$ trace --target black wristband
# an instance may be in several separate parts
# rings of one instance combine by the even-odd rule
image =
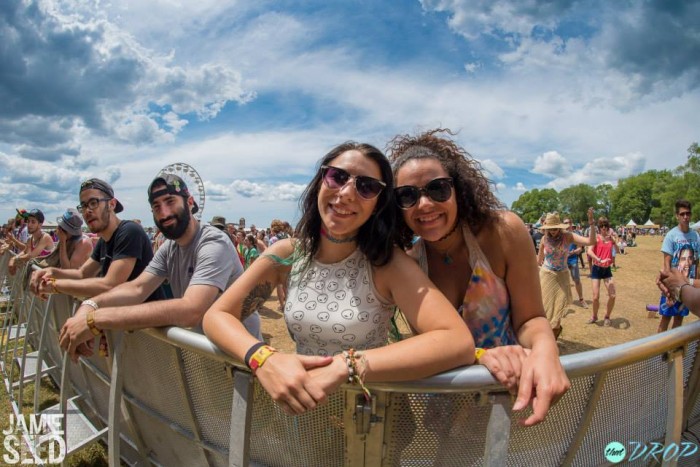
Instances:
[[[246,352],[244,362],[250,369],[250,365],[249,362],[252,356],[257,350],[265,345],[267,345],[263,342],[259,342],[255,344]]]

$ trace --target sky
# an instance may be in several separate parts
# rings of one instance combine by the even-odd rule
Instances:
[[[79,183],[94,176],[109,181],[126,210],[118,216],[153,225],[145,189],[162,168],[178,162],[192,166],[203,180],[205,197],[202,221],[224,215],[228,221],[267,226],[273,218],[298,221],[298,198],[317,169],[318,160],[338,143],[350,140],[370,143],[383,150],[391,137],[442,127],[456,131],[455,139],[483,166],[499,198],[508,206],[527,190],[607,183],[652,169],[672,169],[686,162],[688,146],[700,139],[700,1],[558,1],[438,0],[345,1],[117,0],[2,0],[0,10],[0,221],[12,216],[17,208],[40,208],[50,221],[78,203]]]

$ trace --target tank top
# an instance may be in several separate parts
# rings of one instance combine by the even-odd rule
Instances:
[[[601,235],[597,235],[597,242],[593,249],[593,251],[597,257],[601,260],[608,259],[612,260],[613,240],[604,241]],[[611,262],[607,262],[605,266],[598,261],[594,261],[594,265],[601,267],[609,267],[613,264]]]
[[[387,342],[390,320],[393,315],[393,304],[379,295],[374,286],[371,266],[362,252],[357,248],[353,253],[340,262],[327,264],[312,259],[306,268],[303,260],[295,263],[290,273],[284,315],[289,332],[297,347],[297,353],[308,355],[335,355],[351,348],[361,350],[385,346]]]
[[[542,240],[542,247],[544,250],[544,256],[543,267],[552,271],[560,271],[568,269],[567,262],[570,243],[565,243],[564,240],[565,235],[562,233],[557,240],[551,240],[546,234]]]
[[[54,250],[48,250],[44,249],[39,253],[38,257],[43,257],[48,255]],[[33,251],[35,247],[34,241],[34,237],[32,235],[29,239],[30,249],[30,251]]]
[[[477,347],[490,348],[498,346],[517,344],[517,340],[513,329],[508,291],[504,281],[493,272],[475,237],[467,226],[463,224],[462,231],[469,254],[469,259],[472,272],[463,302],[458,311],[468,326]],[[428,274],[428,266],[427,255],[424,242],[421,238],[416,244],[419,264],[424,271]]]

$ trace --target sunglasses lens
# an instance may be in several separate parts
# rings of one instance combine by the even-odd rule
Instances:
[[[418,188],[411,186],[403,186],[395,189],[395,194],[397,202],[400,208],[406,209],[414,206],[417,202],[420,196],[420,191]]]
[[[444,202],[448,200],[451,195],[451,184],[449,179],[435,179],[426,185],[425,189],[429,197],[433,200],[437,202]]]
[[[383,188],[382,184],[377,180],[373,178],[369,177],[361,176],[356,176],[356,187],[358,194],[362,197],[366,199],[372,199],[380,194]]]
[[[325,168],[325,172],[323,176],[324,181],[329,188],[336,189],[343,187],[347,182],[349,178],[349,174],[343,170],[330,166]]]

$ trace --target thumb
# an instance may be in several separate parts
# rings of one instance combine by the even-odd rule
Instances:
[[[300,361],[305,369],[308,370],[319,367],[323,367],[329,365],[333,361],[333,357],[329,356],[313,356],[297,355]]]

